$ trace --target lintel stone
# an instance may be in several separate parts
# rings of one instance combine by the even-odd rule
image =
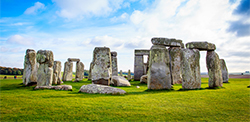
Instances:
[[[215,44],[204,41],[205,42],[190,42],[186,44],[186,48],[193,49],[199,49],[201,51],[212,51],[216,49],[216,48]]]
[[[77,58],[68,58],[68,61],[71,62],[79,62],[81,60]]]
[[[174,47],[180,47],[184,48],[184,43],[183,45],[182,40],[180,40],[172,38],[163,38],[161,37],[157,38],[159,37],[155,37],[151,39],[152,44],[156,45],[160,45]]]
[[[149,55],[150,51],[151,50],[139,49],[135,49],[135,53],[134,51],[135,55],[139,56],[144,55]]]

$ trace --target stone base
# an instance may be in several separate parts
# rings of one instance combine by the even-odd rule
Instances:
[[[110,80],[102,79],[98,79],[100,80],[94,80],[91,82],[95,84],[108,85],[109,87],[110,83]]]

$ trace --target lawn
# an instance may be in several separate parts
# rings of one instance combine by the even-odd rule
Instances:
[[[1,121],[250,121],[250,88],[246,88],[250,83],[250,79],[230,79],[228,83],[223,83],[223,88],[217,89],[206,89],[208,86],[208,78],[202,78],[202,89],[198,90],[180,90],[182,85],[174,85],[174,90],[167,90],[147,91],[147,85],[138,83],[139,81],[131,81],[131,87],[117,87],[126,91],[127,95],[110,95],[96,94],[78,93],[78,91],[82,85],[89,84],[92,82],[85,79],[83,81],[74,83],[68,81],[63,84],[73,85],[73,91],[41,90],[33,90],[35,86],[26,87],[22,85],[22,79],[1,79],[0,84],[0,91],[1,101],[0,105],[1,109],[0,115]],[[140,85],[139,89],[135,88]]]

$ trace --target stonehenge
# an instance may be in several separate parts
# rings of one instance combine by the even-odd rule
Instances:
[[[226,65],[223,59],[220,60],[218,54],[215,52],[216,48],[215,44],[204,41],[205,42],[190,42],[185,45],[182,42],[182,40],[165,38],[152,38],[151,41],[153,45],[150,50],[145,50],[135,49],[134,66],[134,80],[139,80],[143,75],[143,80],[146,74],[147,78],[148,89],[171,89],[171,84],[182,84],[182,89],[199,89],[201,86],[200,63],[200,51],[207,51],[206,62],[209,78],[209,88],[222,87],[223,82],[228,82],[228,73]],[[147,69],[148,70],[145,74],[145,65],[143,62],[143,55],[149,55],[149,63]]]
[[[135,57],[134,58],[134,80],[140,80],[140,78],[142,75],[146,75],[148,70],[148,62],[146,63],[144,63],[144,59],[143,56],[145,55],[149,56],[149,54],[150,50],[140,50],[136,49],[134,53]]]
[[[72,75],[73,71],[73,62],[76,62],[76,68],[75,81],[72,82],[78,82],[82,80],[84,76],[84,65],[81,61],[80,63],[80,59],[76,58],[67,58],[69,59],[65,62],[64,67],[64,71],[62,81],[72,81],[73,77]]]
[[[39,64],[37,63],[36,58],[36,54],[35,50],[31,49],[27,49],[26,52],[25,58],[24,60],[24,64],[23,79],[23,84],[27,86],[28,85],[36,84],[37,82],[37,72]]]

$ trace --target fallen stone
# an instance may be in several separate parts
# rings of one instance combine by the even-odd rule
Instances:
[[[171,66],[172,84],[181,84],[182,82],[182,78],[181,69],[182,71],[181,64],[181,53],[182,49],[179,47],[171,47],[169,48],[170,60],[171,58],[170,62]]]
[[[169,39],[170,38],[152,38],[151,40],[152,44],[156,45],[160,45],[174,47],[180,47],[184,48],[184,43],[183,45],[182,40],[177,40],[173,38]]]
[[[148,75],[147,77],[147,75],[143,75],[142,77],[141,75],[140,82],[140,83],[144,83],[147,84]]]
[[[37,86],[50,86],[52,85],[53,75],[53,71],[54,59],[53,52],[48,50],[39,50],[37,53],[36,59],[39,64],[39,66],[37,74]]]
[[[76,68],[75,81],[73,82],[78,82],[82,80],[83,80],[84,72],[84,64],[83,63],[79,61],[79,62],[76,63]]]
[[[68,91],[68,90],[72,91],[72,86],[70,85],[60,85],[56,86],[37,86],[34,88],[35,90],[40,89],[49,89],[62,90]]]
[[[27,85],[36,84],[37,84],[37,72],[39,65],[36,61],[36,54],[35,50],[31,49],[27,49],[26,52],[25,58],[24,60],[24,64],[23,79],[23,84],[27,86]]]
[[[193,49],[199,49],[201,51],[205,50],[206,51],[212,51],[216,49],[216,48],[215,44],[211,43],[204,41],[206,42],[190,42],[186,44],[186,48]]]
[[[110,85],[110,81],[112,74],[112,67],[111,56],[110,49],[107,47],[96,47],[94,50],[93,55],[93,59],[92,64],[93,62],[93,68],[91,70],[91,74],[92,82],[95,84]]]
[[[170,66],[170,62],[168,50],[165,46],[159,45],[153,45],[150,50],[150,54],[148,76],[148,89],[171,89],[171,77]]]
[[[221,72],[222,72],[223,83],[228,83],[229,77],[228,70],[224,59],[220,59]]]
[[[90,85],[84,85],[80,88],[79,92],[87,93],[98,94],[96,93],[103,94],[124,94],[127,92],[121,89],[116,88],[104,85],[92,84],[88,84]]]
[[[125,78],[122,76],[112,76],[111,83],[112,84],[115,86],[131,86],[130,82]]]
[[[218,87],[222,87],[223,85],[222,73],[221,71],[220,62],[218,54],[214,51],[207,51],[206,60],[207,67],[208,71],[209,79],[209,87],[211,88]]]
[[[185,89],[197,89],[201,87],[201,81],[200,68],[200,64],[199,62],[200,58],[200,54],[198,49],[182,49],[181,56],[182,61],[181,65],[182,69],[182,88]]]
[[[61,62],[59,61],[54,61],[53,72],[53,79],[52,84],[56,84],[60,85],[62,83],[61,80]]]

